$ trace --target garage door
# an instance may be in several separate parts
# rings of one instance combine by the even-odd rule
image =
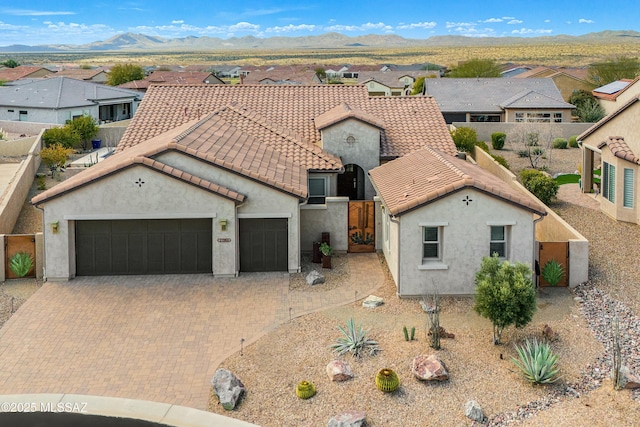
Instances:
[[[212,273],[212,219],[171,219],[169,220],[120,220],[76,221],[76,275],[82,275],[175,274]]]
[[[288,219],[275,218],[271,219],[239,219],[240,253],[240,270],[247,272],[270,271],[288,271]]]

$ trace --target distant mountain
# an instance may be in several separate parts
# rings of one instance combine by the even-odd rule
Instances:
[[[0,46],[0,52],[76,52],[99,51],[128,51],[132,52],[149,51],[198,51],[236,49],[324,49],[370,47],[386,48],[444,46],[472,46],[559,43],[631,42],[640,42],[640,32],[632,31],[604,31],[578,36],[561,35],[526,38],[522,37],[476,37],[454,36],[433,36],[426,39],[409,39],[394,35],[369,35],[353,37],[333,32],[315,36],[257,38],[253,36],[237,37],[226,39],[211,37],[190,37],[168,39],[161,37],[130,33],[119,34],[106,40],[80,45],[44,45],[32,46],[22,45]]]

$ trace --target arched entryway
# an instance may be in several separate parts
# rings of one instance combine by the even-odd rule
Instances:
[[[365,200],[365,174],[363,169],[359,166],[355,164],[347,164],[345,167],[345,172],[338,175],[337,186],[337,195],[343,197],[349,197],[350,200]]]

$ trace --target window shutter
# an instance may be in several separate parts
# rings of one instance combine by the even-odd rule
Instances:
[[[634,202],[634,169],[624,168],[623,193],[623,206],[629,208],[633,208]]]
[[[609,170],[608,168],[609,164],[605,162],[603,162],[603,164],[601,174],[601,187],[602,195],[605,199],[609,199],[609,191],[608,193],[609,187]]]
[[[609,165],[609,200],[613,203],[615,203],[615,166],[613,165]]]

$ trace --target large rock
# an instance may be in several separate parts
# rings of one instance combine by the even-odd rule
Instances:
[[[449,379],[449,374],[445,364],[433,354],[428,356],[423,354],[415,357],[412,362],[412,372],[418,379],[426,381],[444,381]]]
[[[311,286],[319,284],[325,283],[325,276],[316,270],[312,270],[306,277],[306,283]]]
[[[340,360],[334,360],[328,363],[326,367],[326,372],[330,380],[339,382],[348,380],[353,378],[353,374],[349,364],[347,362]]]
[[[216,371],[212,380],[211,381],[214,393],[225,410],[233,410],[245,390],[244,386],[240,379],[233,373],[227,369],[219,368]]]
[[[640,388],[640,377],[633,374],[627,366],[622,366],[620,371],[621,377],[621,387],[625,389],[636,389]],[[613,378],[613,371],[612,376]]]
[[[383,304],[384,302],[383,298],[375,296],[376,295],[370,295],[363,301],[362,306],[366,308],[374,308],[379,306]]]
[[[465,407],[465,416],[477,422],[482,423],[486,422],[486,417],[481,407],[476,401],[471,400],[466,402]]]
[[[350,410],[336,416],[335,416],[328,421],[327,427],[359,427],[364,426],[366,415],[363,411]]]

